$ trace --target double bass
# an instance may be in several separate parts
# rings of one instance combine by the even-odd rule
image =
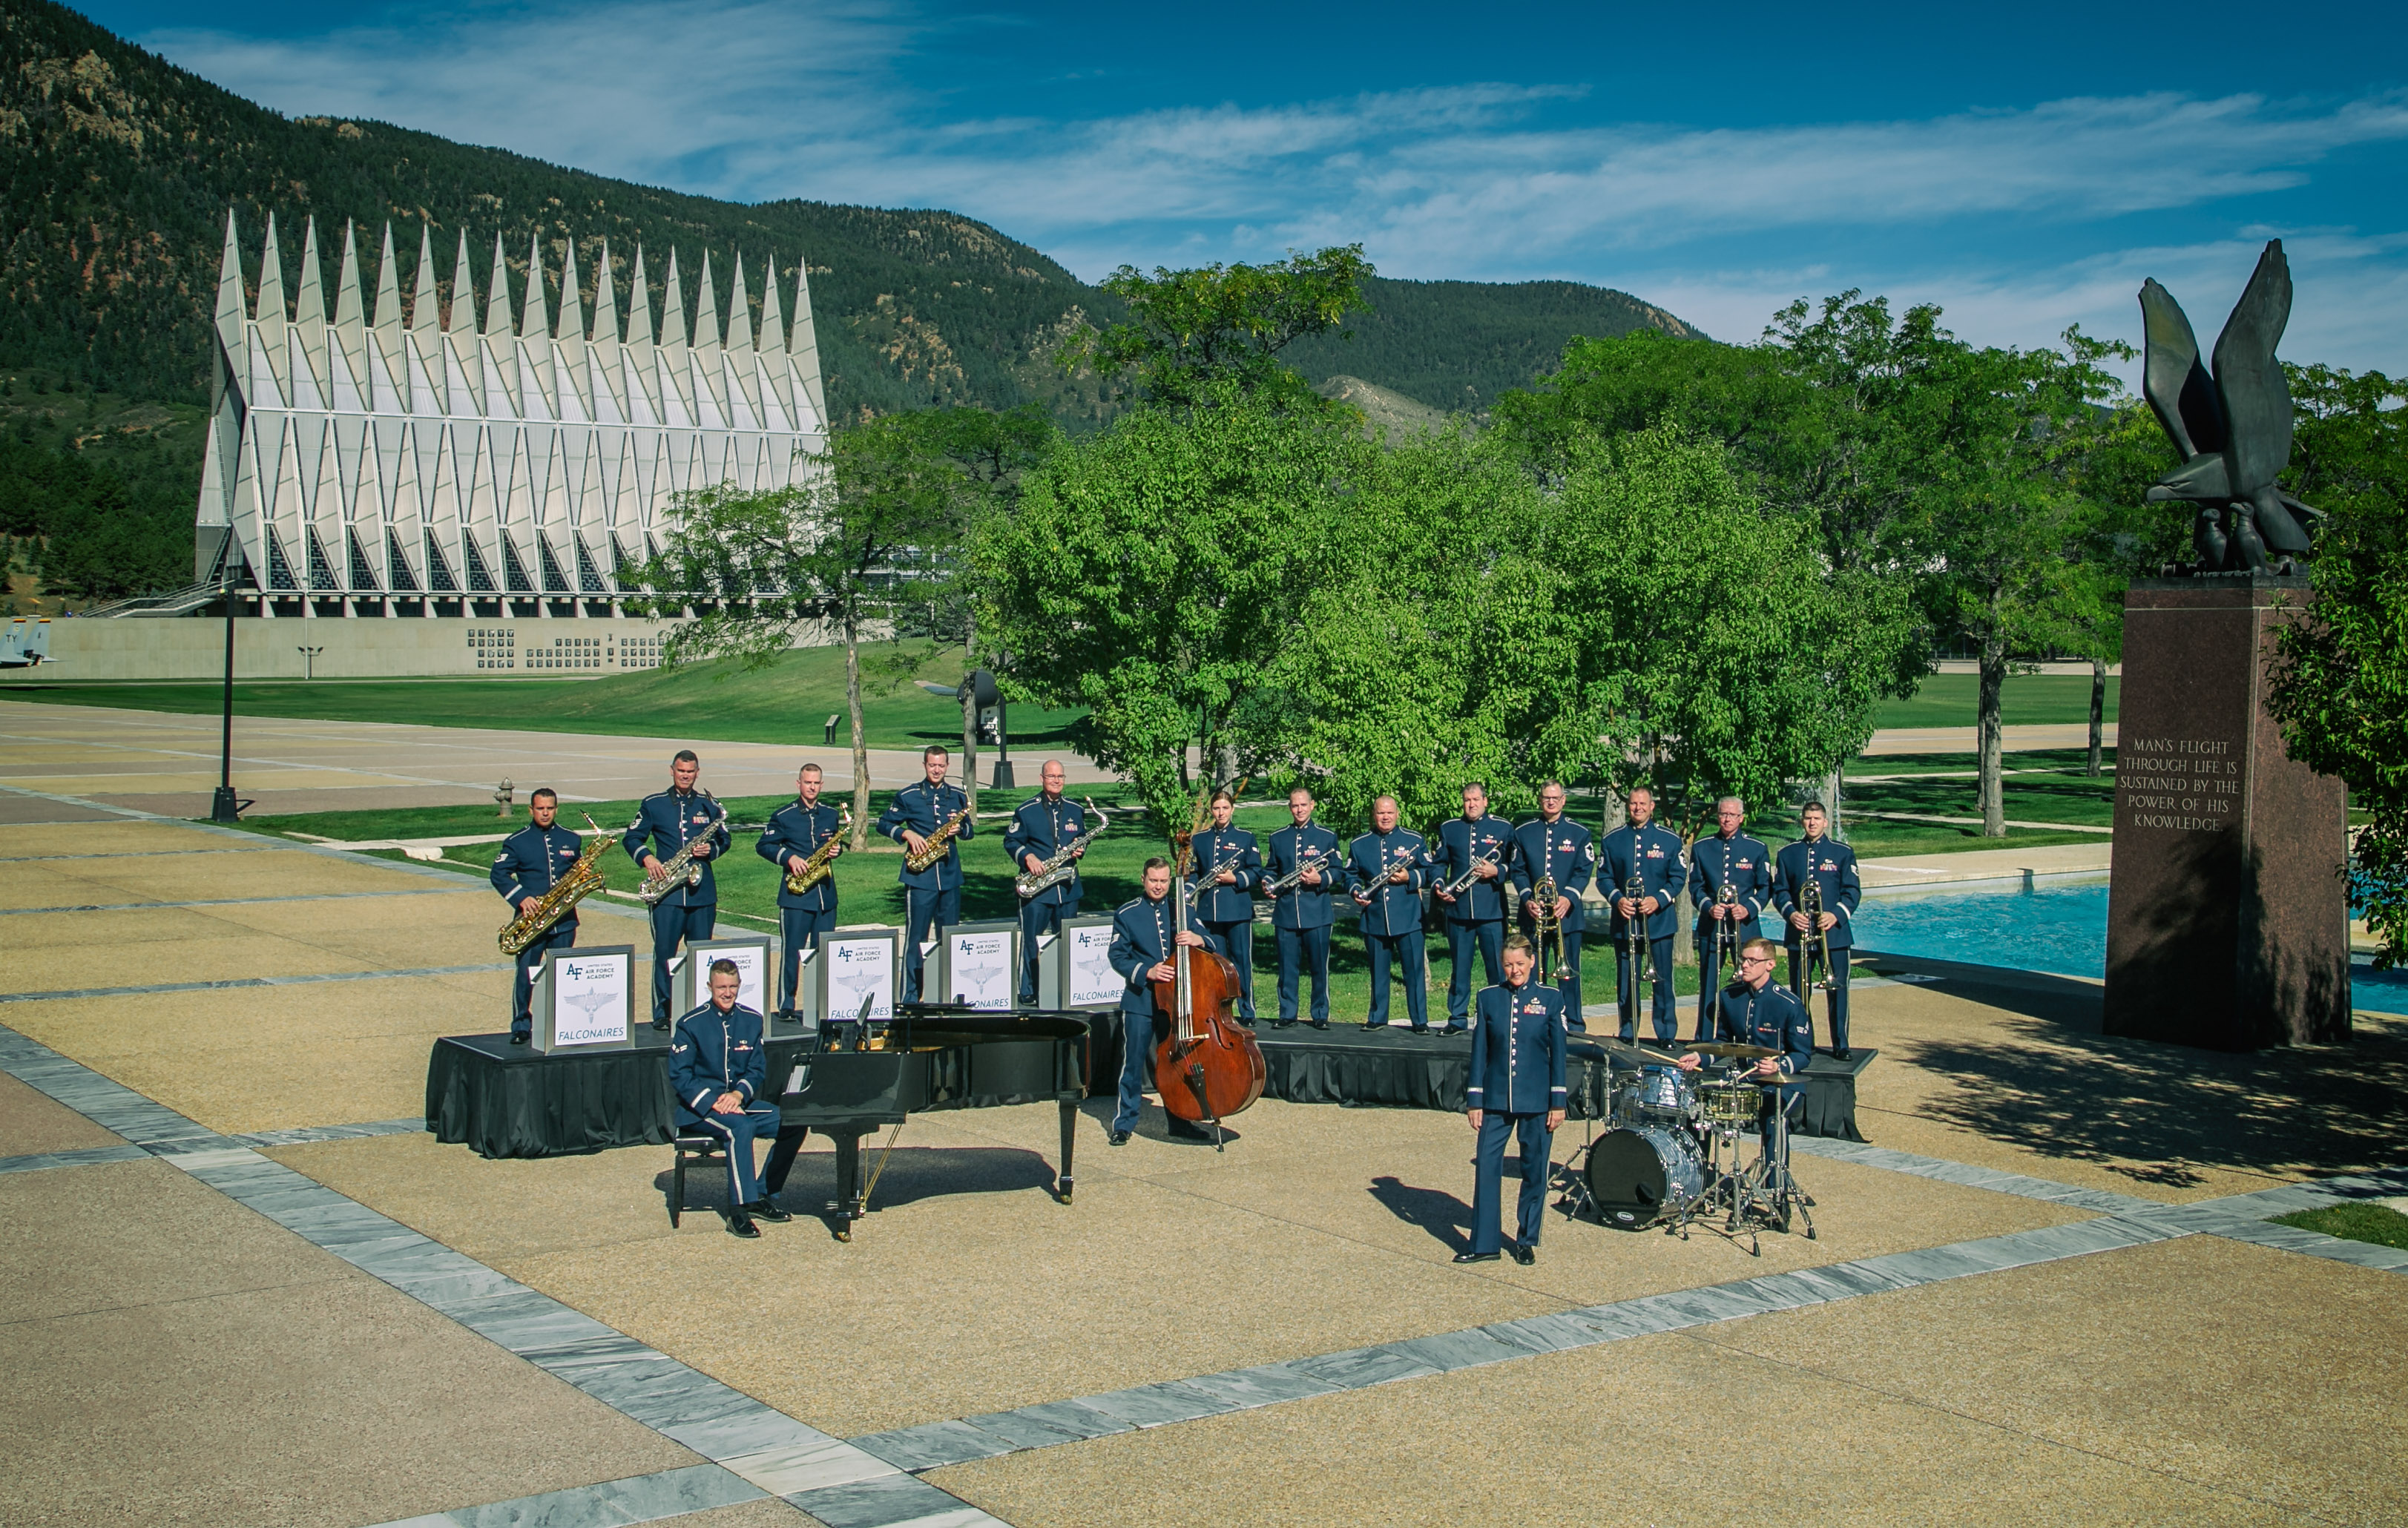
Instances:
[[[1197,823],[1181,842],[1173,875],[1174,915],[1173,979],[1152,983],[1156,1007],[1171,1016],[1170,1033],[1155,1050],[1154,1074],[1163,1106],[1171,1116],[1193,1123],[1211,1123],[1216,1151],[1222,1150],[1220,1121],[1247,1108],[1261,1096],[1266,1081],[1265,1061],[1253,1034],[1236,1021],[1231,1009],[1240,991],[1237,968],[1226,957],[1177,943],[1174,935],[1189,927],[1187,875],[1193,864],[1192,832],[1202,823],[1200,806]]]

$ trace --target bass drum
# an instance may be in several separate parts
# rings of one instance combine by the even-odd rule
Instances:
[[[1594,1141],[1585,1168],[1588,1190],[1604,1223],[1620,1228],[1638,1229],[1652,1225],[1704,1193],[1704,1167],[1686,1131],[1659,1124],[1613,1130]]]

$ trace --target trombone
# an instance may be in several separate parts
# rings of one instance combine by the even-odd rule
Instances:
[[[1638,1020],[1646,1001],[1646,992],[1652,974],[1652,944],[1644,924],[1649,915],[1640,907],[1646,896],[1642,873],[1635,866],[1623,887],[1622,897],[1634,905],[1630,913],[1625,918],[1623,935],[1624,963],[1629,972],[1627,1019],[1636,1035]]]
[[[1561,895],[1552,874],[1546,874],[1532,887],[1531,895],[1533,906],[1533,940],[1539,960],[1539,980],[1541,985],[1554,985],[1556,964],[1564,960],[1564,937],[1556,905]]]
[[[1734,952],[1732,921],[1727,914],[1714,920],[1714,947],[1717,979],[1713,998],[1713,1033],[1704,1038],[1719,1040],[1723,1037],[1723,992],[1731,978],[1729,962]],[[1718,884],[1715,900],[1716,907],[1728,907],[1737,905],[1736,887],[1727,879]]]
[[[1797,900],[1797,910],[1808,918],[1808,926],[1799,944],[1800,980],[1803,984],[1797,992],[1802,999],[1809,991],[1818,989],[1829,993],[1837,989],[1832,978],[1831,954],[1828,930],[1821,925],[1824,910],[1819,878],[1813,873],[1810,854],[1807,871]],[[1804,981],[1804,970],[1818,955],[1820,961],[1821,978],[1814,981]]]

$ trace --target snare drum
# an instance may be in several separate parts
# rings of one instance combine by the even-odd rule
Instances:
[[[1648,1125],[1634,1129],[1618,1129],[1598,1137],[1590,1150],[1584,1177],[1604,1223],[1620,1228],[1640,1229],[1677,1211],[1705,1192],[1704,1165],[1687,1131],[1662,1125]]]
[[[1755,1083],[1729,1079],[1707,1080],[1699,1089],[1700,1122],[1708,1126],[1729,1128],[1750,1128],[1757,1123],[1762,1105],[1763,1089]]]
[[[1691,1077],[1676,1066],[1653,1064],[1641,1068],[1635,1087],[1627,1097],[1627,1117],[1624,1122],[1681,1123],[1696,1119],[1698,1104]]]

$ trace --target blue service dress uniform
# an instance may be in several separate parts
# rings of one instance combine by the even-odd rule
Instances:
[[[1502,981],[1501,956],[1506,903],[1504,890],[1512,857],[1512,829],[1501,821],[1485,815],[1476,821],[1459,817],[1440,825],[1435,875],[1440,884],[1457,878],[1492,850],[1498,876],[1493,879],[1477,878],[1451,903],[1440,901],[1449,945],[1452,970],[1448,999],[1448,1030],[1456,1032],[1467,1026],[1472,991],[1471,954],[1476,946],[1489,986]]]
[[[940,859],[918,873],[904,865],[898,868],[898,883],[905,888],[907,914],[902,1001],[920,1001],[924,958],[922,949],[960,920],[962,872],[958,843],[974,835],[975,820],[966,820]],[[950,782],[932,788],[924,778],[897,793],[878,822],[878,831],[900,845],[907,828],[927,838],[968,804],[965,791]]]
[[[841,831],[839,812],[823,801],[806,809],[797,799],[772,814],[756,841],[756,854],[778,868],[777,905],[780,910],[781,944],[779,1020],[795,1020],[803,951],[818,948],[820,936],[836,927],[838,897],[833,872],[798,893],[785,889],[786,861],[795,855],[808,859]]]
[[[1589,886],[1597,867],[1597,853],[1591,830],[1565,816],[1549,821],[1542,817],[1526,821],[1513,829],[1512,868],[1509,877],[1513,906],[1520,910],[1541,880],[1552,875],[1559,895],[1570,900],[1570,907],[1562,921],[1562,964],[1553,975],[1555,987],[1564,995],[1566,1022],[1571,1032],[1584,1032],[1581,973],[1581,950],[1586,910],[1581,895]],[[1524,932],[1535,939],[1535,925],[1526,909],[1517,911]]]
[[[1015,877],[1026,872],[1025,857],[1034,854],[1041,862],[1050,860],[1065,847],[1087,832],[1084,807],[1065,797],[1039,795],[1017,807],[1003,841]],[[1058,933],[1064,920],[1077,917],[1082,888],[1074,861],[1069,878],[1018,902],[1023,957],[1018,993],[1023,1002],[1034,1003],[1039,992],[1039,939]]]
[[[489,878],[515,916],[523,898],[546,894],[580,856],[581,847],[578,835],[555,822],[551,828],[525,827],[504,841],[493,864]],[[533,983],[548,951],[574,945],[578,925],[577,912],[572,908],[514,959],[510,1033],[515,1040],[527,1040],[532,1033],[531,999]]]
[[[1345,867],[1370,964],[1371,992],[1366,1028],[1383,1027],[1389,1021],[1392,970],[1403,981],[1410,1026],[1415,1034],[1427,1034],[1426,954],[1421,894],[1428,883],[1429,861],[1426,842],[1420,834],[1399,826],[1383,834],[1374,831],[1357,836],[1349,847]],[[1386,878],[1400,865],[1409,872],[1401,883]]]
[[[1735,980],[1724,988],[1714,1041],[1755,1045],[1778,1052],[1777,1061],[1784,1078],[1794,1078],[1809,1065],[1813,1050],[1812,1020],[1803,1005],[1789,989],[1769,979],[1761,990],[1751,990],[1744,981]],[[1764,1104],[1758,1114],[1763,1147],[1769,1155],[1774,1148],[1773,1121],[1775,1109],[1791,1113],[1804,1090],[1802,1081],[1785,1080],[1777,1085],[1766,1085]]]
[[[1491,985],[1477,993],[1466,1108],[1483,1110],[1477,1147],[1471,1251],[1480,1254],[1498,1252],[1502,1163],[1508,1135],[1518,1139],[1521,1169],[1516,1236],[1520,1246],[1535,1248],[1540,1238],[1551,1161],[1551,1133],[1546,1126],[1546,1114],[1568,1107],[1566,1000],[1557,990],[1533,982],[1521,986]]]
[[[1235,1010],[1241,1022],[1252,1028],[1256,1018],[1252,990],[1254,886],[1259,882],[1263,863],[1254,833],[1233,826],[1226,828],[1207,828],[1197,833],[1191,844],[1194,872],[1190,881],[1190,906],[1206,931],[1221,941],[1223,950],[1239,971],[1240,999]],[[1207,874],[1226,862],[1236,877],[1234,884],[1223,885]]]
[[[1174,948],[1173,924],[1177,910],[1171,896],[1155,899],[1140,896],[1116,909],[1109,960],[1126,981],[1120,1005],[1124,1027],[1124,1057],[1116,1112],[1111,1128],[1116,1135],[1136,1130],[1155,1047],[1168,1035],[1169,1017],[1157,1009],[1148,970],[1170,958]],[[1204,936],[1206,949],[1221,953],[1218,942],[1189,909],[1189,930]]]
[[[1761,935],[1760,917],[1771,899],[1772,853],[1763,842],[1742,832],[1727,836],[1718,834],[1696,840],[1690,847],[1689,897],[1698,909],[1695,935],[1700,968],[1699,998],[1695,1035],[1704,1038],[1712,1027],[1710,1013],[1721,982],[1736,975],[1737,950],[1747,940]],[[1724,887],[1729,887],[1741,916],[1718,921],[1709,916]],[[1730,969],[1724,969],[1726,947]]]
[[[682,943],[710,938],[715,927],[716,893],[712,862],[730,848],[725,811],[714,798],[702,792],[670,790],[646,797],[623,839],[623,847],[638,864],[648,850],[664,863],[706,828],[713,828],[710,843],[711,857],[699,862],[696,882],[676,886],[650,910],[654,944],[652,994],[655,1027],[666,1027],[670,1018],[671,997],[669,965]]]
[[[1654,985],[1650,994],[1651,1020],[1656,1039],[1669,1044],[1678,1036],[1672,969],[1672,942],[1677,930],[1678,900],[1687,874],[1680,835],[1651,822],[1642,829],[1627,824],[1605,835],[1599,850],[1601,889],[1608,901],[1609,933],[1616,950],[1619,1035],[1625,1042],[1635,1038],[1638,974],[1631,957],[1642,952],[1650,962]],[[1618,900],[1634,893],[1640,897],[1654,896],[1659,905],[1655,912],[1626,920],[1618,910]]]
[[[681,1129],[721,1135],[727,1143],[731,1207],[750,1206],[763,1197],[752,1148],[757,1139],[775,1139],[781,1123],[781,1108],[768,1093],[762,1015],[738,1003],[724,1012],[711,1002],[692,1008],[677,1021],[670,1044],[669,1073]],[[744,1107],[737,1113],[712,1113],[713,1102],[732,1090],[743,1100]]]
[[[1826,836],[1796,841],[1784,847],[1777,856],[1771,904],[1781,919],[1787,947],[1791,989],[1802,996],[1815,970],[1822,966],[1825,943],[1830,951],[1828,1019],[1833,1053],[1843,1056],[1849,1051],[1847,992],[1850,960],[1847,951],[1853,949],[1852,918],[1861,901],[1861,884],[1854,850]],[[1788,920],[1799,909],[1805,884],[1810,875],[1818,888],[1822,910],[1837,916],[1827,936],[1814,936],[1799,930]]]
[[[1273,898],[1273,921],[1279,961],[1279,1024],[1292,1024],[1298,1019],[1301,978],[1309,973],[1312,981],[1311,1021],[1317,1027],[1326,1027],[1329,1017],[1327,986],[1330,935],[1335,917],[1335,889],[1341,878],[1340,845],[1336,834],[1315,822],[1279,829],[1270,835],[1263,882],[1288,876],[1304,863],[1317,864],[1323,879],[1317,887],[1298,883]]]

